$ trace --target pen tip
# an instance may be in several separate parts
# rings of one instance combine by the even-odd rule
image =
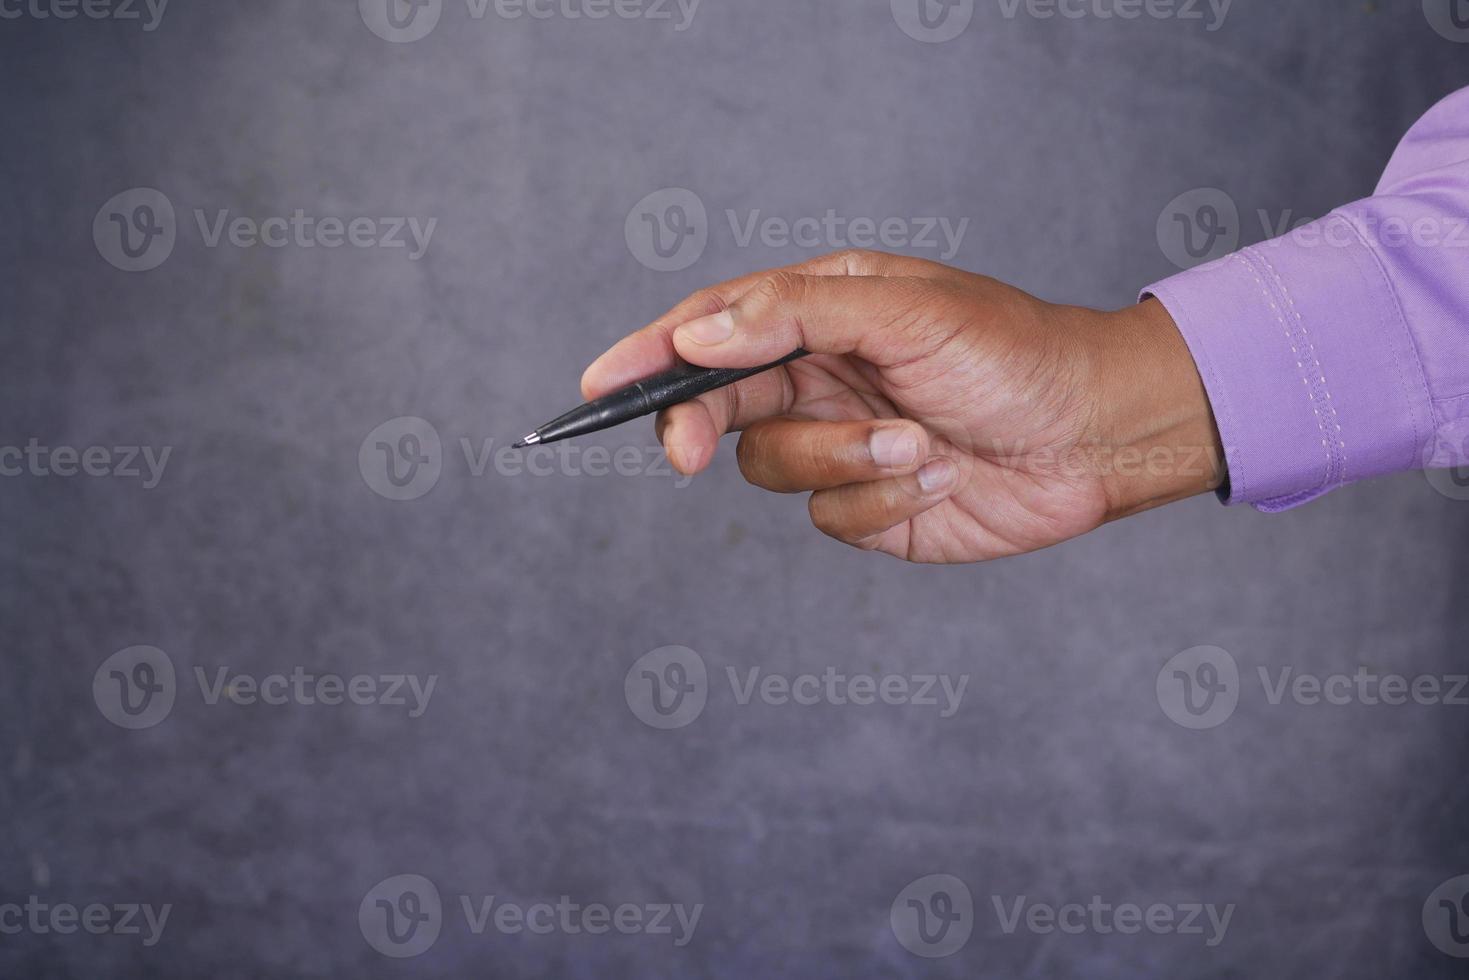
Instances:
[[[538,444],[541,438],[538,433],[532,432],[512,445],[512,448],[524,448]]]

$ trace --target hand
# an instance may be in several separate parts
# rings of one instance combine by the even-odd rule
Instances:
[[[823,532],[852,545],[918,562],[969,562],[1033,551],[1085,533],[1105,522],[1211,489],[1223,480],[1218,432],[1194,362],[1167,312],[1155,300],[1115,313],[1051,305],[997,281],[926,261],[865,252],[849,252],[715,286],[692,296],[654,323],[622,340],[587,369],[581,387],[591,399],[673,366],[678,358],[708,368],[766,364],[802,347],[813,355],[662,412],[656,428],[674,466],[689,476],[708,466],[721,434],[741,429],[738,462],[747,481],[775,492],[810,492],[810,519]]]

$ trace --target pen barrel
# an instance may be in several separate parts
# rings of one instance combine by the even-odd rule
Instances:
[[[634,385],[580,406],[542,426],[537,430],[542,444],[553,442],[599,431],[648,414],[658,409],[650,403],[645,392],[638,385]]]
[[[650,406],[649,411],[656,411],[686,401],[708,392],[722,388],[781,366],[806,355],[806,351],[798,350],[775,362],[746,368],[703,368],[685,364],[664,373],[638,383],[632,387],[645,393]]]
[[[578,407],[537,429],[537,444],[546,444],[606,429],[658,411],[783,365],[807,355],[806,350],[798,350],[777,361],[749,368],[704,368],[685,364]]]

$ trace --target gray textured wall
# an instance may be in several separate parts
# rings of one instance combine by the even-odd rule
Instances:
[[[63,476],[65,452],[0,479],[0,815],[0,975],[7,977],[1078,977],[1457,976],[1463,965],[1438,903],[1469,870],[1466,706],[1272,703],[1257,671],[1452,676],[1466,667],[1469,507],[1415,474],[1348,489],[1302,511],[1270,518],[1195,499],[1035,556],[985,566],[920,569],[846,550],[809,529],[802,502],[748,489],[728,456],[687,487],[661,470],[647,423],[604,435],[634,475],[589,476],[586,457],[552,460],[545,477],[475,460],[571,402],[582,364],[701,284],[827,250],[739,241],[724,214],[971,219],[954,261],[1061,301],[1116,307],[1174,268],[1156,227],[1177,194],[1216,187],[1239,207],[1242,240],[1265,238],[1257,213],[1311,217],[1368,192],[1400,133],[1436,99],[1469,82],[1469,46],[1436,32],[1417,1],[1237,0],[1224,20],[1045,18],[980,0],[964,33],[940,44],[908,37],[887,1],[702,0],[692,16],[571,19],[597,0],[564,0],[550,19],[473,17],[467,0],[443,0],[433,32],[407,44],[375,37],[355,2],[170,3],[161,20],[44,19],[8,0],[0,24],[0,446],[89,449],[100,476]],[[438,219],[423,257],[392,248],[209,245],[198,218],[292,216]],[[826,671],[967,681],[957,712],[926,705],[741,702],[727,671],[793,677]],[[391,704],[242,704],[250,682],[299,669],[312,675],[437,678],[422,714]],[[1026,907],[1084,903],[1232,907],[1228,930],[1115,932],[1105,914],[1073,933],[1001,922],[1022,895]],[[708,245],[686,269],[654,272],[635,204],[665,187],[689,189],[707,209]],[[1199,645],[1238,669],[1233,716],[1204,731],[1178,725],[1168,660]],[[667,730],[651,728],[639,657],[669,645],[708,681]],[[110,215],[146,218],[130,188],[155,188],[174,209],[175,242],[158,236],[131,273]],[[420,417],[441,438],[403,494],[388,482],[377,441],[411,450],[404,416]],[[576,903],[542,934],[466,919],[470,908]],[[157,943],[117,930],[127,903],[172,907]],[[119,473],[127,445],[171,450],[159,483]],[[657,904],[701,909],[690,940],[645,928]],[[592,935],[597,903],[644,908],[635,932]],[[960,918],[927,946],[907,899],[941,912],[947,894]],[[434,911],[426,884],[443,909],[395,946],[384,909]],[[155,694],[134,717],[118,696],[151,667]],[[103,933],[63,932],[71,906]]]

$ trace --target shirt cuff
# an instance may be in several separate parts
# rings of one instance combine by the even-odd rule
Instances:
[[[1142,293],[1159,299],[1173,317],[1198,366],[1218,424],[1229,476],[1222,494],[1228,504],[1249,503],[1269,513],[1306,503],[1341,485],[1372,476],[1418,468],[1432,431],[1430,398],[1412,339],[1383,266],[1348,213],[1338,212],[1281,238],[1256,246],[1153,285]]]

